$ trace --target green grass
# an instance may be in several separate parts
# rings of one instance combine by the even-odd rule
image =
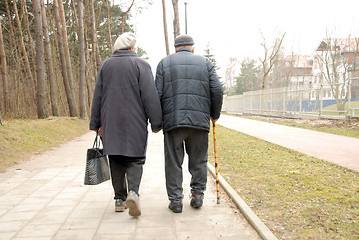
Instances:
[[[88,121],[76,118],[62,117],[52,117],[47,119],[5,120],[3,126],[0,125],[0,171],[2,171],[6,168],[15,164],[22,160],[27,160],[33,155],[70,140],[88,131]]]
[[[307,123],[294,123],[296,122],[290,123],[280,123],[286,125],[298,127],[307,129],[312,130],[329,133],[339,135],[351,137],[359,138],[359,127],[354,125],[350,126],[352,122],[345,122],[345,120],[341,121],[342,120],[335,120],[332,122],[336,121],[335,124],[331,125],[323,124],[315,124],[315,125]],[[359,122],[356,119],[355,122]]]
[[[311,157],[289,149],[219,126],[216,130],[217,140],[217,151],[219,166],[219,171],[230,184],[279,239],[359,239],[359,173],[334,164]],[[209,159],[212,164],[214,159],[212,138],[210,137]]]
[[[324,110],[333,111],[337,111],[338,109],[337,110],[337,105],[335,104],[328,106],[322,109]],[[359,101],[351,101],[350,103],[350,107],[353,108],[359,108]],[[345,110],[347,111],[349,108],[349,104],[347,101],[345,105]]]
[[[338,111],[337,113],[338,109],[336,104],[334,104],[323,108],[323,113],[321,114],[328,116],[338,116],[343,117],[344,115],[344,113],[339,113]],[[358,118],[359,116],[359,110],[354,110],[354,112],[351,111],[349,113],[345,113],[345,115],[348,115],[352,117],[354,117],[353,116]],[[353,101],[355,102],[350,102],[350,109],[359,108],[359,101]],[[348,101],[345,105],[345,111],[348,111],[349,109],[349,105]],[[354,113],[354,116],[353,114]]]

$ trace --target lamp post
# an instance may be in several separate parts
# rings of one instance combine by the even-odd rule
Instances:
[[[187,2],[184,2],[185,6],[185,34],[187,34]]]

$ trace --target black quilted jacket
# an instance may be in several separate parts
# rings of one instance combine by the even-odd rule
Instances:
[[[189,49],[183,48],[177,52],[164,58],[157,66],[156,77],[155,81],[157,90],[158,91],[162,107],[162,111],[163,131],[169,131],[176,128],[185,127],[200,129],[209,131],[210,127],[210,118],[219,119],[223,98],[223,91],[219,80],[216,74],[215,69],[211,61],[205,57],[193,54]]]

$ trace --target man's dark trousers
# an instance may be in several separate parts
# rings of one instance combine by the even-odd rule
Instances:
[[[183,191],[182,184],[183,180],[182,167],[184,156],[184,148],[188,156],[189,163],[188,164],[189,171],[192,177],[190,182],[191,192],[194,195],[203,194],[206,188],[207,178],[208,143],[208,131],[191,128],[177,128],[164,133],[165,170],[166,178],[166,186],[168,197],[170,201],[179,202],[183,201]]]
[[[132,190],[139,195],[139,188],[143,172],[143,166],[145,162],[145,158],[137,158],[129,157],[118,155],[109,155],[109,159],[111,175],[112,184],[114,189],[115,195],[114,199],[119,199],[126,200],[127,196],[127,185],[128,187],[128,191]]]

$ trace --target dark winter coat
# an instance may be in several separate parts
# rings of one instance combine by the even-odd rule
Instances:
[[[153,131],[157,131],[161,130],[161,108],[159,98],[156,90],[152,72],[148,63],[142,59],[132,50],[117,50],[107,59],[102,64],[98,72],[92,105],[90,127],[91,130],[97,130],[102,127],[103,140],[104,146],[104,154],[109,155],[120,155],[132,157],[145,157],[147,141],[147,124],[149,119]]]
[[[215,69],[211,61],[207,58],[193,54],[188,48],[182,48],[177,52],[164,58],[157,66],[156,77],[156,87],[159,94],[162,107],[163,130],[166,132],[179,127],[186,127],[200,129],[209,131],[210,127],[210,118],[219,119],[223,98],[223,94],[221,84],[216,74]]]

